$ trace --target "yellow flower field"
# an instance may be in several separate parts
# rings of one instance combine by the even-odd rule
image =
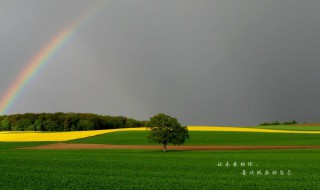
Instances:
[[[88,137],[103,134],[122,131],[140,131],[147,130],[144,128],[130,128],[126,129],[113,129],[101,130],[83,131],[61,132],[8,132],[1,132],[0,135],[0,142],[17,142],[38,141],[65,141]]]
[[[128,131],[144,131],[148,128],[124,128],[122,129],[112,129],[100,130],[84,131],[62,132],[31,132],[25,131],[19,132],[21,131],[0,132],[0,142],[16,142],[39,141],[66,141],[98,135],[103,134],[115,132]],[[252,132],[275,133],[288,133],[311,134],[320,134],[320,131],[291,131],[285,130],[263,129],[252,128],[230,127],[208,126],[188,126],[189,131],[209,131],[242,132]]]
[[[222,131],[229,132],[254,132],[273,133],[289,133],[308,134],[320,134],[320,131],[299,131],[285,130],[267,129],[250,128],[238,127],[229,127],[211,126],[188,126],[189,131]]]

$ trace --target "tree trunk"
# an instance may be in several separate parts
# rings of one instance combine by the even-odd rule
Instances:
[[[163,144],[163,152],[166,152],[167,151],[166,144]]]

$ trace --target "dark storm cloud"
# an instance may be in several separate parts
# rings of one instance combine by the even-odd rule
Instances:
[[[185,124],[196,125],[250,125],[265,121],[281,120],[320,121],[319,97],[320,93],[319,77],[320,43],[319,1],[277,0],[262,1],[252,0],[165,0],[161,1],[151,0],[123,1],[107,1],[107,6],[89,22],[85,24],[39,75],[35,80],[30,83],[13,107],[12,112],[66,111],[87,112],[116,115],[124,115],[144,119],[158,112],[164,112],[177,117]],[[2,25],[6,25],[5,29],[1,27],[1,81],[1,93],[30,57],[47,41],[64,26],[71,22],[83,11],[89,8],[94,3],[70,1],[66,5],[64,1],[28,1],[28,6],[20,6],[21,2],[6,4],[6,10],[13,9],[1,14],[13,19],[0,19]],[[29,20],[29,25],[22,27],[20,19]],[[20,12],[20,17],[11,13],[14,11]],[[15,48],[20,48],[18,56]]]

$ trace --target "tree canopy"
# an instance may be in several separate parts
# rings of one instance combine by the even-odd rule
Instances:
[[[115,116],[101,115],[89,113],[66,113],[59,112],[55,113],[33,113],[17,114],[0,116],[0,130],[11,131],[11,130],[16,131],[69,131],[88,130],[111,129],[117,128],[138,127],[142,127],[146,125],[146,121],[139,121],[134,119],[128,118],[121,116]]]
[[[177,119],[167,115],[160,113],[150,118],[149,126],[150,130],[148,137],[149,139],[150,140],[163,145],[163,151],[167,151],[167,144],[179,145],[184,144],[184,143],[189,137],[188,130],[186,126],[182,126],[178,121]]]

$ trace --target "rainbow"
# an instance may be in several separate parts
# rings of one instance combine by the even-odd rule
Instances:
[[[23,90],[44,66],[48,64],[51,58],[59,52],[62,48],[74,35],[78,29],[94,17],[104,7],[105,1],[101,3],[98,3],[90,9],[82,14],[73,22],[66,27],[59,31],[34,57],[28,62],[24,68],[19,74],[14,81],[8,88],[0,100],[0,115],[4,115],[13,105],[15,101],[19,96]]]

